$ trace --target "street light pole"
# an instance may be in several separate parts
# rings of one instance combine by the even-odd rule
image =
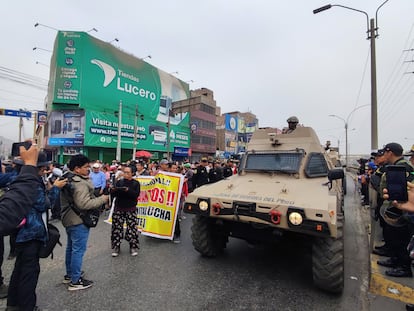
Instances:
[[[367,104],[365,105],[359,106],[352,110],[348,115],[346,119],[334,114],[328,115],[331,117],[335,117],[343,121],[344,122],[345,130],[345,155],[346,167],[348,167],[348,160],[349,156],[348,151],[348,129],[349,119],[352,114],[357,110],[364,107],[369,106],[369,104]],[[338,146],[339,148],[339,143]]]
[[[367,31],[368,39],[370,39],[371,51],[371,150],[374,151],[378,149],[378,134],[377,111],[377,93],[376,70],[376,59],[375,40],[378,35],[377,33],[378,29],[378,12],[381,7],[390,0],[385,0],[377,9],[375,15],[375,19],[373,18],[369,19],[368,14],[364,11],[341,5],[334,4],[334,5],[329,4],[314,10],[313,9],[313,13],[316,14],[329,9],[335,6],[362,13],[366,16],[367,22]]]

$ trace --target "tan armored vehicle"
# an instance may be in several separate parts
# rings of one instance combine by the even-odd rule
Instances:
[[[327,155],[313,129],[308,127],[298,127],[293,133],[276,135],[276,129],[260,129],[255,132],[240,163],[239,173],[221,181],[198,188],[188,196],[184,205],[185,212],[194,214],[192,229],[193,247],[204,256],[214,257],[225,248],[229,237],[244,239],[250,243],[270,242],[290,231],[312,237],[312,261],[313,278],[315,285],[330,292],[339,293],[343,290],[344,277],[342,193],[340,180],[345,176],[342,168],[336,168]]]

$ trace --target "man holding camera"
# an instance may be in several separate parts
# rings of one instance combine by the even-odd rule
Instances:
[[[71,206],[73,205],[80,210],[88,210],[97,209],[104,204],[108,202],[109,196],[103,195],[95,198],[94,191],[94,187],[89,178],[90,160],[85,156],[80,154],[72,156],[68,164],[68,167],[72,174],[69,186],[62,189],[61,196],[62,218],[62,225],[66,228],[67,238],[67,244],[65,261],[66,269],[66,274],[63,283],[69,284],[68,289],[70,291],[82,290],[92,286],[93,282],[82,277],[82,265],[83,257],[86,251],[90,228],[85,225],[80,217]]]

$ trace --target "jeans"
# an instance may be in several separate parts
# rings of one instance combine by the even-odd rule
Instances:
[[[90,229],[83,224],[78,225],[70,226],[66,228],[67,236],[67,241],[66,256],[65,260],[66,268],[67,275],[71,277],[71,280],[73,284],[78,282],[80,278],[82,269],[82,265],[83,257],[86,251],[89,234]]]
[[[43,242],[36,240],[32,240],[30,241],[16,244],[16,259],[14,269],[10,281],[8,295],[7,306],[18,306],[20,311],[33,310],[36,305],[36,288],[40,271],[39,257],[38,252]]]

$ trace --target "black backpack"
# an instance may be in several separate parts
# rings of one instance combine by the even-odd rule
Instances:
[[[42,258],[46,258],[50,256],[52,260],[53,258],[53,251],[57,243],[58,244],[62,247],[62,243],[60,241],[60,233],[58,228],[52,224],[48,223],[47,226],[48,236],[48,240],[41,247],[39,251],[39,257]]]

